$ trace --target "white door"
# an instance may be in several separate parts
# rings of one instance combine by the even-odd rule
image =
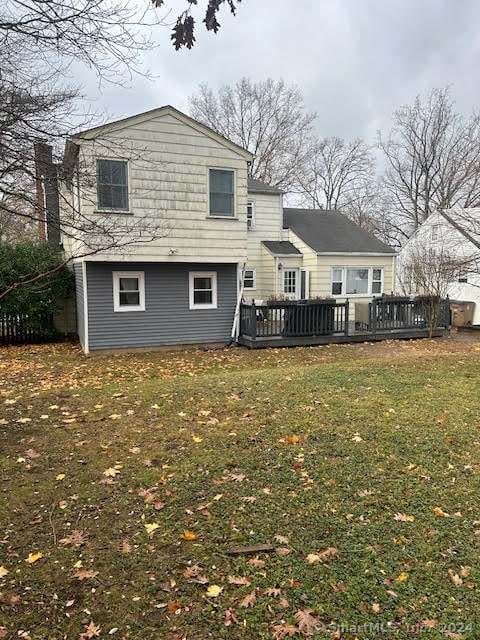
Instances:
[[[282,277],[283,289],[283,295],[287,298],[293,300],[299,299],[300,295],[300,280],[299,273],[300,273],[298,268],[293,268],[291,269],[283,269]]]

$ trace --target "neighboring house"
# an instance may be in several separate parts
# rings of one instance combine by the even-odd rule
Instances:
[[[474,302],[472,324],[480,324],[480,208],[456,208],[433,212],[417,230],[400,251],[397,262],[396,289],[400,292],[410,295],[425,293],[419,290],[411,280],[409,266],[413,260],[426,256],[437,256],[452,257],[453,268],[444,270],[446,274],[442,274],[441,264],[435,263],[431,278],[437,282],[437,287],[440,294],[449,296],[452,301]]]
[[[395,252],[337,212],[284,209],[282,191],[246,177],[253,155],[172,107],[168,106],[79,133],[67,143],[63,172],[64,180],[61,200],[72,208],[75,220],[100,220],[108,228],[128,229],[124,235],[141,232],[143,228],[163,224],[163,231],[151,242],[122,243],[100,251],[90,251],[94,234],[62,234],[63,250],[72,256],[76,280],[78,333],[85,352],[103,349],[229,341],[237,303],[242,295],[246,301],[282,297],[297,299],[326,296],[361,301],[392,290]]]

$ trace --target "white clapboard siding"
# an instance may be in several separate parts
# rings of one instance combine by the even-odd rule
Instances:
[[[110,215],[109,223],[121,230],[122,226],[127,229],[127,235],[135,236],[134,225],[147,229],[155,228],[159,237],[150,243],[124,247],[115,252],[99,253],[94,260],[132,259],[173,262],[204,261],[240,262],[246,259],[247,160],[244,152],[219,137],[208,135],[178,117],[168,109],[147,120],[138,119],[117,130],[107,127],[75,139],[80,148],[79,163],[82,188],[80,194],[80,216],[103,218]],[[129,195],[129,213],[96,213],[96,158],[123,159],[128,161]],[[231,169],[235,171],[235,218],[216,218],[208,216],[208,168]],[[71,247],[72,252],[82,253],[81,242]]]

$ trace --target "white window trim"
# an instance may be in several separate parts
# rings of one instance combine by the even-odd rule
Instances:
[[[96,203],[95,212],[98,213],[131,214],[130,197],[131,192],[130,187],[130,169],[128,160],[124,158],[100,157],[95,157],[95,169],[96,191]],[[127,209],[104,208],[99,206],[98,187],[99,187],[98,180],[98,166],[97,161],[101,160],[121,162],[126,163],[127,177]]]
[[[256,220],[255,201],[251,199],[247,199],[247,228],[248,231],[252,231],[256,229]],[[252,216],[250,226],[248,223],[249,222],[248,215],[248,206],[251,205],[252,211]]]
[[[368,266],[364,265],[352,266],[346,266],[336,265],[331,267],[330,286],[330,295],[334,297],[353,298],[359,298],[384,295],[384,280],[385,266]],[[368,269],[368,290],[364,293],[346,293],[347,269]],[[342,270],[342,281],[341,279],[342,291],[340,294],[336,294],[332,293],[333,283],[336,282],[340,282],[340,280],[333,280],[333,274],[334,270]],[[373,270],[380,270],[381,274],[381,292],[372,293],[373,274]]]
[[[113,283],[113,294],[114,312],[122,312],[145,311],[145,276],[144,272],[136,271],[112,271]],[[120,278],[137,278],[139,285],[139,305],[120,305],[120,286],[119,282]]]
[[[235,169],[228,167],[223,167],[211,166],[207,168],[207,217],[212,218],[228,220],[237,219],[236,208],[236,173]],[[224,215],[216,213],[210,213],[210,170],[227,171],[233,173],[233,215]]]
[[[217,272],[189,272],[189,310],[208,309],[217,309]],[[194,302],[194,278],[206,278],[208,277],[212,279],[212,302],[207,304],[199,304]]]
[[[253,282],[253,286],[251,287],[246,287],[244,284],[244,290],[249,291],[256,290],[256,269],[254,268],[246,268],[245,271],[244,278],[244,282],[245,280],[247,270],[252,272],[252,278],[249,278],[254,281]]]

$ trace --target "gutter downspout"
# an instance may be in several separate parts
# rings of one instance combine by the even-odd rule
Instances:
[[[237,299],[236,303],[234,316],[231,333],[231,337],[229,341],[226,346],[230,346],[238,341],[240,326],[239,327],[240,305],[243,297],[244,287],[244,277],[245,273],[246,263],[244,262],[241,270],[237,266]]]

